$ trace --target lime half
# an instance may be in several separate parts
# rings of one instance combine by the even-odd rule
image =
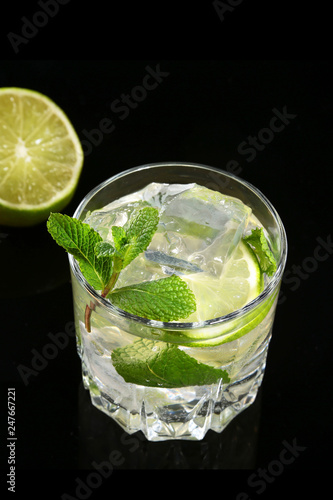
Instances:
[[[69,203],[75,191],[83,165],[83,153],[80,141],[71,123],[63,111],[49,98],[35,91],[13,87],[0,89],[0,224],[15,226],[29,226],[45,221],[51,211],[60,211]]]

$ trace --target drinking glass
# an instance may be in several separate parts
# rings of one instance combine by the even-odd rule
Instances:
[[[249,206],[266,230],[270,246],[277,262],[277,270],[273,277],[267,281],[261,294],[242,308],[224,316],[196,323],[164,322],[139,317],[121,310],[99,295],[85,280],[75,259],[69,254],[78,353],[81,359],[84,386],[90,393],[92,404],[112,418],[129,434],[141,431],[150,442],[172,439],[201,440],[210,429],[219,433],[228,425],[231,420],[253,403],[263,379],[280,286],[287,255],[287,242],[284,227],[276,210],[263,194],[249,183],[227,172],[201,164],[171,162],[143,165],[121,172],[97,186],[83,199],[74,214],[75,218],[83,221],[88,213],[102,208],[113,201],[137,191],[152,182],[173,184],[194,183],[240,199]],[[128,344],[140,338],[149,339],[176,344],[188,354],[199,361],[220,368],[228,373],[229,382],[220,381],[214,384],[175,388],[151,387],[126,382],[116,371],[112,364],[111,355],[114,349]],[[92,310],[90,332],[85,328],[85,311],[88,304]]]

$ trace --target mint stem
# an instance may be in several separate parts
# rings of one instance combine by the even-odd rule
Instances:
[[[118,278],[120,273],[118,272],[113,272],[113,273],[108,283],[104,289],[101,294],[101,295],[104,299],[113,288]]]
[[[90,302],[90,307],[87,303],[85,310],[85,327],[87,332],[90,333],[91,331],[91,324],[90,320],[92,311],[95,310],[95,304],[92,302]]]
[[[87,332],[90,333],[91,331],[91,315],[93,310],[94,312],[95,308],[95,304],[92,302],[90,302],[90,307],[87,303],[85,310],[85,327]],[[115,285],[120,273],[118,272],[114,272],[105,288],[103,290],[101,294],[102,297],[105,298]]]

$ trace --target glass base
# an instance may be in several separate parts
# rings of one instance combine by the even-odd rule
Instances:
[[[83,380],[84,386],[90,393],[92,404],[117,422],[129,435],[141,430],[148,441],[183,440],[201,441],[210,429],[219,433],[240,413],[253,403],[262,381],[265,367],[265,361],[255,370],[242,379],[228,385],[218,384],[207,386],[200,386],[178,389],[159,389],[127,384],[131,394],[131,408],[115,402],[121,400],[126,401],[126,398],[112,398],[89,377],[88,371],[83,368]]]

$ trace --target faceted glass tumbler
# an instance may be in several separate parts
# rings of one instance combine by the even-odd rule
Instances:
[[[81,358],[84,387],[89,391],[93,405],[111,417],[129,434],[141,431],[150,442],[174,439],[201,440],[209,429],[220,433],[231,420],[250,405],[255,399],[263,378],[279,290],[287,256],[287,242],[284,227],[276,210],[261,192],[249,183],[221,170],[203,165],[188,163],[169,162],[143,165],[120,173],[96,187],[82,200],[73,217],[83,221],[88,212],[99,209],[119,198],[137,191],[152,182],[165,183],[195,183],[240,199],[250,207],[267,231],[271,249],[277,261],[277,271],[259,296],[241,309],[227,315],[198,323],[159,322],[135,316],[119,309],[103,298],[86,282],[75,259],[69,254],[72,283],[78,354]],[[173,343],[198,361],[225,370],[228,374],[229,382],[220,381],[214,384],[176,388],[150,387],[125,382],[112,365],[112,350],[135,341],[140,338],[150,339]],[[93,309],[90,332],[85,329],[85,310],[88,303]]]

